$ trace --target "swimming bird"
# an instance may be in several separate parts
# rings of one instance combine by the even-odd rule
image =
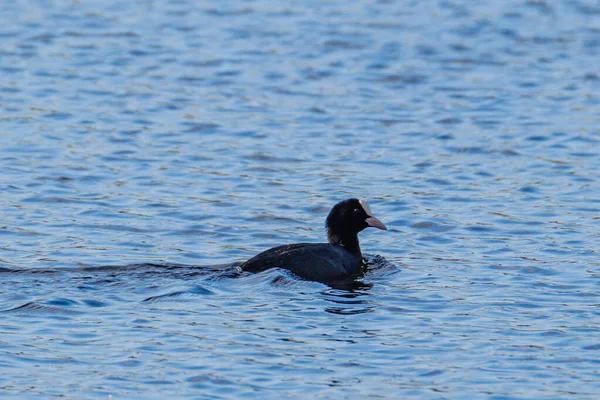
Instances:
[[[256,273],[273,268],[281,268],[286,269],[303,279],[327,283],[347,279],[357,275],[361,271],[362,255],[357,234],[367,227],[373,227],[383,230],[387,230],[386,226],[378,219],[374,217],[368,204],[362,200],[352,198],[337,203],[332,209],[326,219],[326,227],[328,243],[302,243],[279,246],[265,251],[248,260],[240,266],[242,270]]]

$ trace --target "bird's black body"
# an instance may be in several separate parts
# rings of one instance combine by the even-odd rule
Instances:
[[[351,253],[342,246],[328,243],[313,244],[309,243],[300,243],[280,246],[264,251],[246,262],[241,266],[243,270],[251,272],[260,272],[273,268],[282,268],[287,269],[304,279],[322,282],[329,282],[347,278],[359,273],[363,255],[359,253]]]
[[[357,233],[370,226],[385,230],[385,225],[371,214],[369,206],[363,201],[356,199],[348,199],[335,205],[328,216],[326,222],[327,234],[329,243],[316,244],[306,243],[293,244],[275,247],[265,251],[252,258],[241,265],[242,269],[249,272],[259,272],[273,268],[280,268],[287,269],[304,279],[322,282],[332,282],[351,278],[361,273],[362,257]]]

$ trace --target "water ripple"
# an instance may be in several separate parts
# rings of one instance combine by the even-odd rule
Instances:
[[[204,397],[329,398],[596,398],[598,292],[599,104],[597,5],[583,1],[427,2],[306,2],[282,4],[264,1],[196,4],[186,0],[145,3],[104,1],[34,3],[18,0],[0,3],[4,23],[0,28],[0,158],[3,162],[0,242],[0,389],[5,397],[30,398],[191,398]],[[368,198],[376,214],[391,228],[386,232],[363,231],[360,237],[367,268],[361,279],[334,287],[304,281],[281,269],[250,275],[235,267],[265,248],[285,243],[325,241],[324,219],[332,204],[346,197]]]

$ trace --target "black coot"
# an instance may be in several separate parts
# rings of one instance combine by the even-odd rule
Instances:
[[[333,207],[326,220],[328,243],[317,244],[303,243],[280,246],[262,252],[241,265],[242,270],[253,272],[260,272],[275,267],[287,269],[304,279],[322,282],[330,282],[349,278],[359,273],[362,260],[362,255],[359,244],[358,233],[368,227],[373,227],[383,230],[387,229],[383,223],[373,216],[368,204],[364,201],[356,199],[349,199],[340,202]]]

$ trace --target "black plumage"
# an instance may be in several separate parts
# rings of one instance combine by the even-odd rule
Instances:
[[[349,199],[337,203],[330,212],[326,220],[326,226],[328,243],[315,244],[311,243],[303,243],[279,246],[262,252],[241,265],[242,270],[253,272],[259,272],[273,268],[282,268],[287,269],[304,279],[322,282],[331,282],[350,278],[358,274],[361,270],[362,256],[357,233],[368,227],[375,227],[383,230],[387,229],[384,224],[372,215],[370,208],[366,202],[356,199]]]

